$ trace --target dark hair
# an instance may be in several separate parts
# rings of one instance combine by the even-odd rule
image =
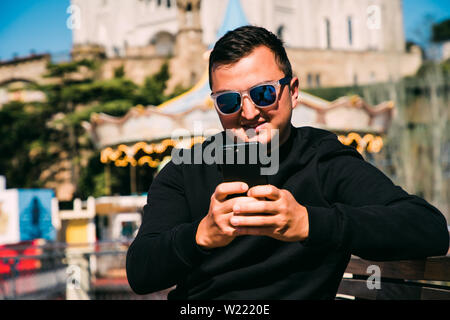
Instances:
[[[232,64],[249,55],[256,47],[265,46],[269,48],[275,55],[275,60],[280,68],[286,76],[292,77],[292,69],[282,41],[276,35],[264,28],[255,26],[243,26],[228,32],[217,41],[209,57],[209,85],[212,90],[212,69],[219,65]]]

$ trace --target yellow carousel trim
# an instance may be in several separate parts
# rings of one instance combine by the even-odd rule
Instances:
[[[181,141],[177,141],[170,139],[166,139],[158,143],[154,143],[138,142],[133,145],[129,146],[122,144],[115,149],[111,147],[104,148],[101,152],[100,157],[100,161],[105,164],[111,162],[118,167],[125,167],[129,165],[134,166],[143,166],[146,164],[153,168],[159,167],[159,164],[167,158],[166,156],[163,160],[155,159],[150,155],[155,154],[161,154],[165,152],[168,147],[177,147],[184,146],[191,148],[194,144],[201,143],[206,139],[202,136],[200,136],[182,139]],[[142,150],[146,155],[139,157],[141,158],[136,159],[136,155],[139,150]],[[189,138],[190,140],[186,143]]]
[[[350,145],[355,141],[357,145],[357,151],[362,154],[366,151],[370,153],[379,153],[383,147],[383,140],[381,136],[370,134],[366,134],[362,137],[357,133],[351,132],[346,135],[339,135],[338,138],[340,142],[346,145]]]

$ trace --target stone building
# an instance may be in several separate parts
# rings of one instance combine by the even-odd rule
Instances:
[[[2,105],[11,101],[21,101],[25,102],[32,101],[41,101],[45,98],[42,92],[34,90],[25,90],[28,83],[46,83],[50,80],[44,78],[46,67],[50,59],[49,54],[41,54],[39,55],[33,54],[27,57],[17,58],[7,61],[0,61],[0,110]]]
[[[244,15],[249,24],[264,26],[282,38],[286,45],[295,73],[299,76],[301,87],[340,86],[397,80],[402,76],[414,74],[422,62],[419,49],[414,46],[410,52],[406,52],[403,25],[402,0],[396,0],[232,0],[228,1],[216,0],[201,1],[197,0],[71,0],[78,10],[79,28],[73,28],[73,48],[94,44],[103,46],[108,59],[104,69],[104,76],[109,77],[115,67],[123,65],[127,75],[140,83],[147,73],[153,73],[167,56],[172,58],[170,65],[173,76],[169,88],[176,84],[191,85],[198,81],[207,61],[200,59],[203,53],[221,34],[220,27],[228,15],[227,10],[235,14]]]
[[[202,36],[203,32],[200,14],[201,10],[201,0],[171,0],[161,1],[83,1],[73,0],[72,4],[80,19],[79,28],[73,28],[73,46],[72,55],[76,60],[90,54],[90,47],[102,47],[107,58],[104,62],[102,68],[102,77],[111,78],[115,69],[123,66],[126,76],[138,83],[142,83],[146,77],[158,71],[162,64],[169,59],[169,69],[171,76],[168,85],[169,92],[177,85],[188,87],[194,85],[200,78],[206,66],[206,61],[203,56],[207,49]]]
[[[220,29],[226,19],[233,19],[268,28],[283,39],[295,73],[300,79],[301,88],[360,85],[376,82],[394,81],[403,76],[414,74],[422,63],[420,49],[414,46],[406,53],[403,27],[402,0],[227,0],[71,0],[71,16],[73,28],[72,59],[97,58],[102,60],[100,76],[105,79],[111,78],[117,68],[123,67],[127,77],[138,83],[143,83],[146,77],[158,71],[163,63],[168,60],[171,74],[167,89],[168,93],[178,84],[188,88],[199,81],[207,66],[207,61],[204,56],[214,43],[226,31]],[[48,55],[32,55],[28,57],[0,62],[0,105],[11,100],[28,100],[23,94],[9,93],[12,82],[33,82],[42,83],[46,65],[50,58]]]

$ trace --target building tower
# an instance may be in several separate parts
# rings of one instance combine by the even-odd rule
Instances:
[[[174,57],[170,62],[170,72],[172,76],[168,82],[167,91],[171,91],[175,86],[180,85],[187,87],[193,86],[197,82],[204,72],[206,67],[207,63],[203,57],[203,55],[207,49],[202,40],[202,28],[200,18],[200,14],[201,0],[177,0],[177,10],[179,28],[176,36]]]

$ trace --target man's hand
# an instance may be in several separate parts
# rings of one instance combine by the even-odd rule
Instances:
[[[242,204],[250,202],[256,202],[256,199],[248,197],[238,197],[226,200],[228,195],[244,193],[248,190],[247,184],[240,182],[229,182],[227,183],[222,183],[217,186],[211,197],[209,210],[207,215],[202,219],[198,227],[196,235],[196,241],[199,246],[206,248],[213,248],[226,246],[238,235],[235,228],[230,223],[230,219],[233,215],[233,206],[236,204]]]
[[[271,185],[266,185],[262,186],[255,186],[248,191],[247,196],[259,199],[268,199],[244,203],[235,203],[232,210],[234,214],[230,219],[230,224],[238,230],[233,234],[242,235],[262,235],[269,236],[282,241],[303,241],[308,237],[309,231],[309,223],[307,209],[298,203],[289,191],[283,189],[279,189]]]

